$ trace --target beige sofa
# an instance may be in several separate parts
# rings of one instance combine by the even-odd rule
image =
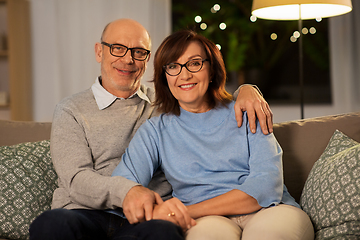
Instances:
[[[356,141],[360,143],[360,112],[345,114],[321,117],[275,124],[274,129],[275,135],[283,149],[284,153],[283,158],[285,183],[293,197],[299,202],[305,182],[311,169],[326,147],[335,130],[337,129]],[[7,146],[27,142],[35,142],[43,140],[48,140],[50,136],[51,123],[25,122],[0,121],[0,146]],[[42,173],[52,173],[51,162],[48,150],[48,142],[41,142],[39,150],[35,151],[35,155],[41,159],[42,155],[46,160],[46,165]],[[9,217],[7,205],[2,203],[1,198],[5,192],[1,192],[0,198],[0,238],[4,236],[4,228],[1,224],[7,224],[2,220],[1,215]],[[41,201],[46,202],[42,209],[36,209],[37,213],[49,208],[49,204],[51,200],[51,196],[49,194]],[[3,162],[4,156],[0,155],[0,181],[4,181],[1,177],[4,177],[4,166],[7,167]],[[39,145],[29,145],[23,150],[17,152],[11,157],[15,158],[27,149],[37,149]],[[56,177],[51,174],[47,182],[56,181]],[[18,234],[14,239],[26,239],[25,235]],[[22,222],[17,219],[20,225],[28,226],[26,221]],[[52,183],[50,189],[57,187]],[[9,148],[13,152],[18,148]],[[19,157],[20,161],[27,157]],[[9,163],[9,157],[6,155],[7,160]],[[5,235],[8,238],[12,235]],[[343,238],[347,240],[353,238]],[[25,231],[23,226],[22,231]]]

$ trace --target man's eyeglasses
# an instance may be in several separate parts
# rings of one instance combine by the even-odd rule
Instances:
[[[186,64],[174,63],[170,63],[166,65],[163,66],[164,69],[167,74],[171,76],[176,76],[180,74],[182,70],[183,66],[184,67],[190,72],[195,73],[201,70],[205,61],[208,61],[208,59],[202,59],[198,58],[200,59],[192,59],[185,63]]]
[[[142,61],[146,60],[150,52],[151,51],[141,48],[129,48],[121,44],[110,44],[105,42],[101,42],[101,44],[108,46],[110,50],[110,54],[116,57],[121,57],[125,56],[129,49],[131,51],[131,55],[133,59],[137,60]]]

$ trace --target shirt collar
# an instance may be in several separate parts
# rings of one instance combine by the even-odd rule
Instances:
[[[110,106],[114,101],[118,99],[123,100],[127,100],[124,98],[120,98],[108,92],[100,83],[100,77],[98,77],[95,82],[92,86],[91,88],[98,106],[99,110],[102,110]],[[136,95],[140,98],[150,103],[151,103],[149,99],[145,93],[139,88],[135,93],[128,98],[126,99],[129,99],[135,97]]]

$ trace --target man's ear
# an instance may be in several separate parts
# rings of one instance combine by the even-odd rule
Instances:
[[[95,45],[95,53],[96,61],[99,63],[101,63],[102,59],[102,55],[103,51],[102,44],[98,42]]]
[[[151,56],[151,52],[150,52],[147,59],[147,62],[149,62]]]

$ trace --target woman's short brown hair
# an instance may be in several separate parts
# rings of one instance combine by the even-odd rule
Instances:
[[[210,83],[208,89],[209,106],[213,108],[220,104],[224,105],[232,100],[232,96],[225,90],[226,76],[226,71],[224,62],[220,51],[216,45],[211,41],[203,36],[196,33],[196,32],[189,30],[182,30],[169,35],[161,44],[155,54],[154,67],[154,79],[153,81],[155,86],[156,98],[154,105],[158,106],[160,111],[166,113],[172,113],[178,115],[180,114],[180,109],[178,101],[172,94],[169,88],[163,66],[170,63],[174,62],[182,56],[191,42],[197,41],[202,45],[206,53],[206,57],[210,64]]]

